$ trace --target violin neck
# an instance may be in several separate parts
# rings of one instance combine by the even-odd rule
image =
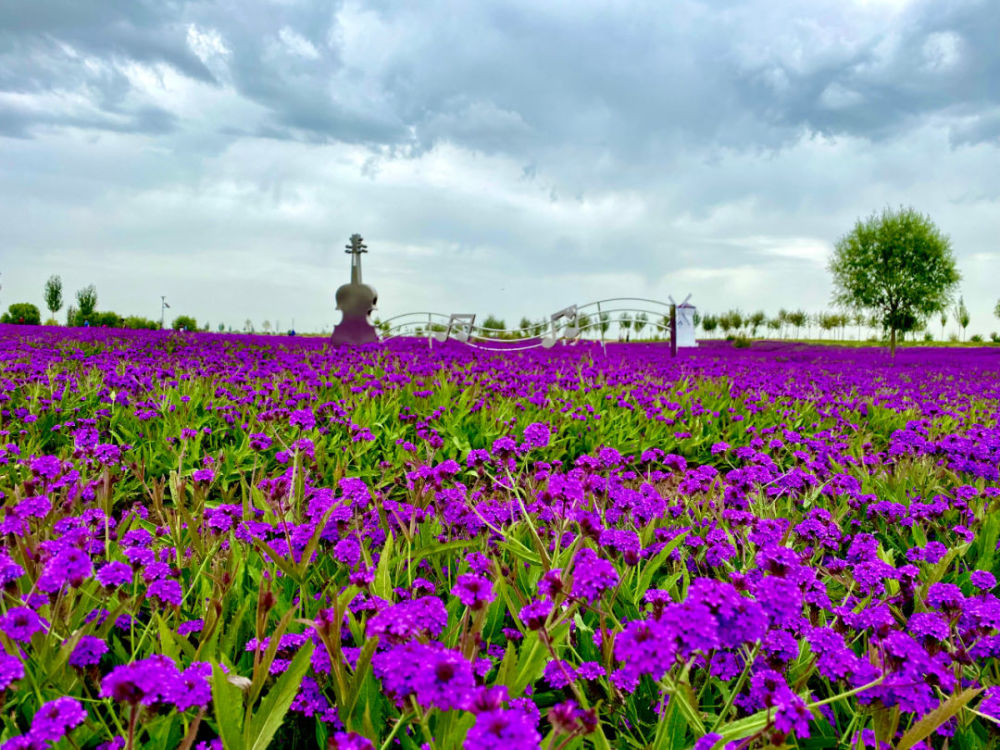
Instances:
[[[361,258],[360,253],[352,253],[351,276],[351,284],[362,284]]]

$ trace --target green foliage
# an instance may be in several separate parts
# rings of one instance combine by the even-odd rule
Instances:
[[[955,320],[962,330],[962,336],[964,340],[965,330],[969,324],[970,320],[969,312],[964,302],[964,297],[959,297],[959,299],[955,306],[954,311]]]
[[[599,316],[599,327],[602,339],[609,329],[611,324],[611,315],[607,312],[601,312]]]
[[[28,303],[13,303],[8,307],[8,312],[0,316],[0,323],[31,325],[39,325],[41,321],[39,309],[34,304]]]
[[[179,315],[172,322],[171,327],[173,330],[196,331],[198,330],[198,325],[196,319],[190,316],[184,315]]]
[[[742,312],[736,309],[732,309],[724,313],[719,316],[719,326],[725,335],[730,331],[738,331],[743,328],[745,322]]]
[[[487,329],[489,335],[499,337],[500,333],[505,330],[506,326],[504,321],[490,314],[482,324],[482,328]]]
[[[97,307],[98,297],[95,286],[91,284],[77,291],[76,296],[79,319],[85,321],[90,319]]]
[[[702,328],[707,333],[711,333],[717,329],[720,322],[718,316],[710,314],[706,314],[702,320]]]
[[[127,316],[123,322],[123,327],[127,329],[140,330],[140,329],[149,330],[158,330],[160,327],[159,321],[155,321],[141,316]]]
[[[76,327],[86,327],[84,326],[114,328],[124,326],[124,319],[119,315],[112,311],[94,311],[86,316],[80,311],[72,307],[68,311],[68,323],[68,325]],[[72,316],[69,315],[72,311]]]
[[[61,279],[58,275],[52,275],[46,282],[44,289],[44,296],[47,308],[53,316],[60,310],[63,304],[63,287]]]
[[[948,305],[960,279],[949,240],[929,219],[909,207],[894,211],[888,209],[857,222],[853,230],[837,240],[829,268],[833,276],[835,303],[852,309],[868,311],[876,316],[880,326],[889,331],[893,353],[897,333],[916,329],[919,323]]]
[[[786,320],[788,324],[795,327],[796,331],[796,337],[798,337],[801,328],[807,324],[808,318],[807,313],[801,310],[786,313]]]
[[[641,312],[636,315],[634,322],[634,326],[637,336],[638,336],[648,323],[648,316],[645,312]]]

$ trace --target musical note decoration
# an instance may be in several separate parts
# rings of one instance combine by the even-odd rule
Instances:
[[[473,329],[475,318],[475,314],[451,314],[446,329],[443,331],[434,332],[434,338],[443,343],[450,337],[460,342],[464,343],[468,341]]]
[[[335,345],[373,343],[379,340],[376,330],[369,317],[377,303],[377,294],[375,290],[362,282],[361,255],[368,251],[360,234],[352,234],[345,252],[351,255],[351,281],[339,287],[336,292],[336,308],[342,312],[342,320],[334,329],[331,335],[330,342]]]
[[[541,345],[545,348],[551,348],[561,336],[571,340],[576,339],[580,334],[580,330],[577,324],[578,310],[577,305],[574,304],[555,313],[550,316],[550,334],[542,339]],[[558,327],[557,323],[562,320],[566,320],[562,327]]]

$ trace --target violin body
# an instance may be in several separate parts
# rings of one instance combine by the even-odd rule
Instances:
[[[336,308],[342,312],[342,320],[334,329],[331,336],[331,344],[357,344],[377,342],[379,337],[369,318],[377,302],[377,292],[371,287],[362,283],[347,283],[338,288],[336,292]]]

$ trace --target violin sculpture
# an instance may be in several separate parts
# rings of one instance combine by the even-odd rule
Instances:
[[[342,320],[333,330],[330,341],[333,345],[346,344],[358,344],[378,342],[378,335],[369,318],[377,303],[377,294],[375,290],[362,282],[361,254],[368,252],[360,234],[353,234],[350,238],[350,242],[345,253],[352,254],[351,269],[351,282],[339,287],[336,292],[336,308],[342,312]]]

